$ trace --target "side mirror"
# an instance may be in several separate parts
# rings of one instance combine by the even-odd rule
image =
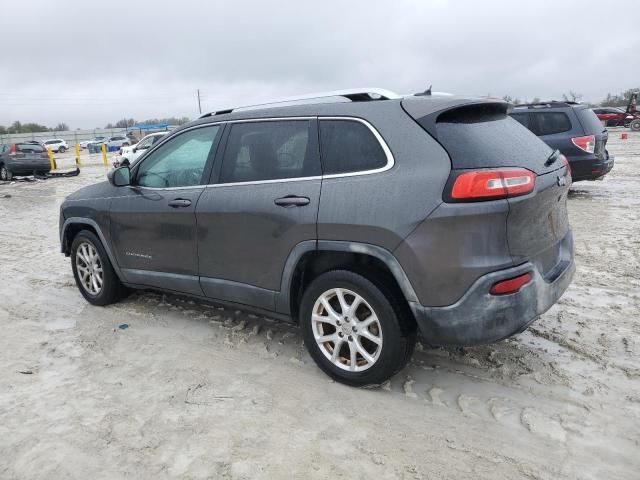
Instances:
[[[107,176],[110,183],[114,186],[119,187],[126,186],[130,185],[130,170],[128,166],[123,166],[109,171]]]

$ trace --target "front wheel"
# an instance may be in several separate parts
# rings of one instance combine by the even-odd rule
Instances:
[[[66,150],[65,147],[61,147],[63,146],[59,147],[58,152],[59,153],[65,153]]]
[[[318,276],[305,291],[300,308],[300,322],[305,343],[312,358],[323,371],[336,380],[352,386],[370,386],[382,384],[406,365],[414,349],[416,336],[415,329],[401,325],[401,309],[397,300],[363,276],[350,271],[336,270]]]
[[[640,119],[636,119],[632,121],[629,126],[632,131],[640,131]]]
[[[72,243],[71,254],[72,268],[76,283],[81,293],[88,302],[94,305],[102,306],[115,303],[125,296],[127,290],[121,283],[114,270],[101,242],[95,234],[86,229],[77,234]]]

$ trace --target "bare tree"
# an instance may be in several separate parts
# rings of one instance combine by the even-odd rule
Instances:
[[[569,94],[570,95],[564,94],[562,96],[564,101],[579,102],[583,96],[583,95],[578,93],[571,90],[570,89]]]

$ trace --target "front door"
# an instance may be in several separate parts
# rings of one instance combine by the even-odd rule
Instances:
[[[229,132],[221,164],[217,164],[214,173],[215,184],[207,187],[200,198],[196,211],[199,233],[199,266],[202,289],[207,296],[241,303],[270,310],[274,309],[275,293],[279,291],[284,265],[289,254],[299,242],[316,240],[316,227],[321,181],[316,124],[314,119],[281,119],[233,123],[228,126]]]
[[[111,225],[110,229],[115,254],[126,282],[187,293],[202,295],[198,280],[198,271],[195,208],[204,189],[203,180],[208,177],[222,127],[215,125],[210,125],[187,130],[173,137],[148,154],[132,171],[132,184],[125,195],[113,199],[110,208]]]

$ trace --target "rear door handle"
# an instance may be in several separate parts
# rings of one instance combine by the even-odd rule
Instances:
[[[192,204],[191,200],[187,199],[178,198],[172,200],[168,202],[168,205],[175,208],[181,208],[188,207]]]
[[[276,205],[284,207],[291,207],[304,206],[310,204],[310,200],[308,197],[304,197],[298,196],[291,195],[276,199],[273,201]]]

